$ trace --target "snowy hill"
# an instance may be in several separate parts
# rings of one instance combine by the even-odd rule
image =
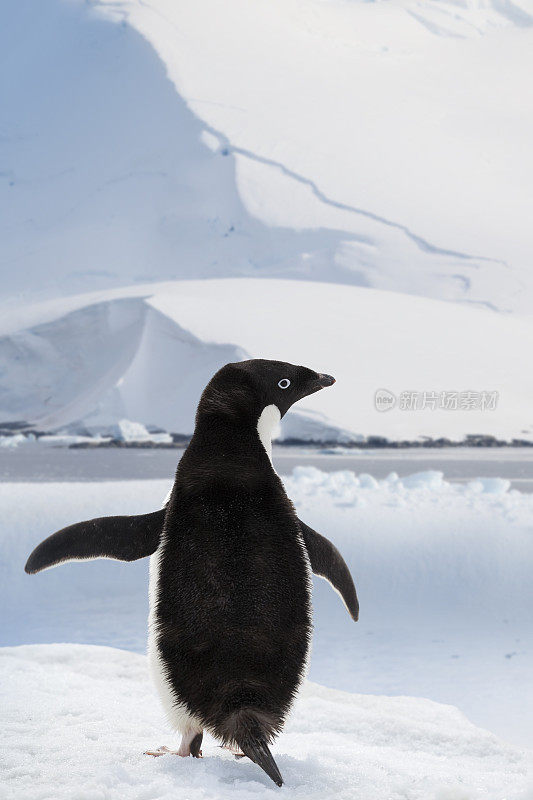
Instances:
[[[533,116],[527,104],[533,35],[532,1],[460,3],[407,0],[373,3],[308,0],[229,0],[223,4],[210,0],[80,1],[22,0],[8,4],[0,33],[3,161],[0,188],[2,297],[19,301],[157,280],[246,275],[326,280],[518,310],[531,309],[529,197]]]
[[[0,328],[0,363],[5,388],[0,398],[0,421],[22,420],[36,429],[57,429],[76,423],[101,432],[122,418],[188,435],[194,428],[194,413],[201,391],[214,372],[225,363],[249,357],[275,358],[300,363],[336,376],[338,383],[331,391],[315,394],[296,406],[281,423],[284,438],[348,441],[363,435],[383,435],[393,439],[411,439],[422,435],[460,439],[470,434],[489,434],[506,439],[532,437],[533,427],[530,398],[533,394],[533,377],[525,366],[533,349],[533,327],[529,319],[383,291],[309,282],[249,279],[230,279],[153,284],[47,302],[5,313]],[[375,407],[375,392],[380,389],[394,393],[396,406],[384,412]],[[455,407],[439,407],[444,393],[461,393]],[[498,392],[496,407],[482,407],[480,394]],[[418,410],[406,407],[404,393],[416,391]]]
[[[96,430],[124,419],[189,434],[198,393],[217,366],[248,354],[307,363],[338,374],[339,388],[306,402],[307,414],[292,414],[283,427],[284,436],[346,440],[362,434],[404,438],[480,434],[524,438],[531,435],[529,359],[532,329],[524,320],[478,314],[471,306],[530,313],[533,296],[528,188],[531,184],[533,117],[527,104],[533,47],[533,2],[458,2],[403,0],[375,3],[310,0],[196,0],[111,0],[10,2],[0,32],[3,159],[0,186],[0,308],[6,337],[0,343],[0,423],[20,421],[51,430],[79,421]],[[375,412],[372,395],[381,387],[399,396],[402,391],[499,391],[500,404],[496,412]],[[186,290],[180,279],[250,279]],[[430,299],[456,301],[448,309]]]
[[[529,0],[509,3],[400,0],[378,3],[307,0],[261,0],[252,4],[242,0],[221,4],[214,0],[165,0],[102,2],[98,4],[111,17],[132,24],[155,48],[180,94],[199,117],[228,139],[237,158],[237,183],[248,207],[266,224],[341,229],[354,235],[335,255],[335,261],[351,272],[355,283],[439,297],[491,302],[499,308],[531,309],[531,228],[528,222],[533,164],[529,143],[533,137],[533,115],[527,102],[533,47],[533,3]]]

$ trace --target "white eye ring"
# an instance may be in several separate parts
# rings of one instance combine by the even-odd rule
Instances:
[[[291,383],[289,379],[286,378],[282,379],[278,382],[278,387],[282,389],[286,389],[289,387]]]

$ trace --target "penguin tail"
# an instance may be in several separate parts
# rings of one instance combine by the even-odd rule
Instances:
[[[247,757],[259,766],[271,779],[276,785],[282,787],[283,779],[269,748],[268,744],[270,736],[265,732],[272,729],[262,712],[244,708],[232,713],[225,722],[224,729],[224,740],[236,743]]]
[[[243,753],[265,771],[265,772],[277,786],[281,787],[283,784],[283,779],[266,741],[258,738],[249,737],[245,740],[237,740],[237,743],[240,747]]]

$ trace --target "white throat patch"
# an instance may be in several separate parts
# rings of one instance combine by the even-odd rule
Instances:
[[[258,420],[257,427],[259,438],[270,460],[272,461],[272,434],[279,423],[281,418],[280,411],[276,405],[272,404],[264,408]]]

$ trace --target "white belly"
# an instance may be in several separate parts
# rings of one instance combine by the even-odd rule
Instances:
[[[199,732],[203,731],[203,725],[195,716],[190,713],[186,705],[178,696],[172,687],[164,661],[161,656],[157,643],[157,627],[156,606],[159,589],[160,556],[163,542],[161,542],[159,548],[150,558],[149,577],[149,607],[148,630],[148,655],[149,669],[162,703],[167,718],[172,728],[184,735],[191,731]]]

